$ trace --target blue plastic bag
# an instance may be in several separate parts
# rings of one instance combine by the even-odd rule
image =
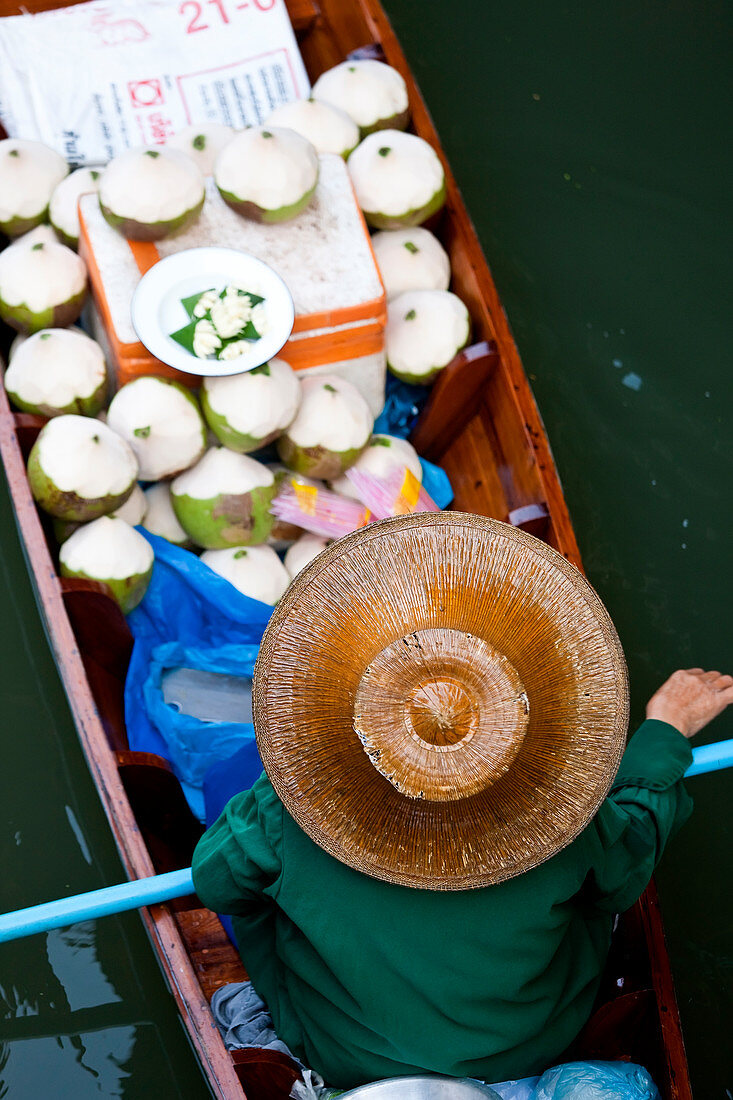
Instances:
[[[541,1075],[532,1100],[660,1100],[660,1094],[647,1070],[637,1064],[620,1062],[589,1061],[570,1063],[554,1067]]]
[[[143,685],[143,694],[148,718],[167,745],[166,757],[170,761],[196,816],[204,819],[204,801],[201,789],[212,764],[227,760],[246,744],[255,741],[254,725],[249,721],[211,721],[178,711],[164,700],[163,679],[168,671],[179,668],[189,668],[241,677],[252,678],[259,645],[235,644],[202,648],[185,646],[178,642],[171,642],[155,647],[152,651],[148,675]]]
[[[202,745],[196,751],[196,759],[187,755],[191,750],[192,721],[199,729],[206,723],[175,712],[163,702],[160,686],[162,667],[171,668],[172,654],[178,654],[184,667],[206,668],[211,671],[242,673],[233,667],[235,647],[243,658],[239,669],[252,667],[261,638],[273,610],[270,606],[246,597],[192,554],[142,529],[136,528],[151,543],[156,557],[151,581],[142,603],[127,616],[135,640],[125,686],[125,715],[130,749],[160,754],[170,761],[185,783],[193,775],[199,787],[206,769]],[[231,730],[223,731],[220,742],[217,731],[210,727],[210,765],[221,758],[222,742],[231,737]],[[194,812],[203,819],[203,801],[199,790],[186,789]],[[229,742],[233,753],[251,733],[251,725],[243,723],[238,743]]]
[[[388,373],[386,382],[385,405],[374,425],[374,434],[388,434],[405,438],[410,434],[430,394],[430,387],[410,384],[401,381]]]
[[[454,495],[449,478],[442,468],[421,458],[420,462],[423,472],[422,486],[439,508],[446,509],[452,501]]]

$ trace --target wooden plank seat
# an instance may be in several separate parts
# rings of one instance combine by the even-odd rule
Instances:
[[[293,1085],[301,1076],[300,1070],[294,1061],[281,1052],[259,1048],[232,1051],[231,1056],[235,1071],[246,1093],[246,1100],[271,1100],[275,1097],[289,1097]]]
[[[218,988],[228,983],[247,980],[247,973],[238,953],[228,937],[218,917],[199,903],[199,907],[176,913],[176,921],[184,936],[193,965],[205,997],[209,1001]]]
[[[192,966],[206,1000],[210,1002],[216,990],[229,983],[245,981],[248,977],[238,953],[230,941],[217,917],[209,910],[198,907],[175,912],[175,919],[190,958]],[[274,1097],[287,1097],[293,1084],[301,1076],[297,1063],[281,1052],[257,1047],[229,1052],[234,1069],[245,1091],[247,1100],[270,1100]]]
[[[190,866],[194,848],[203,831],[203,826],[192,813],[179,782],[167,760],[156,754],[136,751],[122,750],[115,753],[119,774],[137,822],[150,854],[156,873],[162,873]],[[176,908],[183,899],[187,908],[192,904],[190,896],[171,903]]]
[[[61,578],[60,583],[64,604],[76,638],[89,685],[96,702],[110,748],[115,751],[128,749],[124,712],[124,686],[133,643],[133,638],[123,614],[105,584],[89,580]]]

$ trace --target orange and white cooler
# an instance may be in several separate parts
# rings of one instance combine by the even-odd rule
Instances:
[[[201,216],[194,225],[167,239],[152,243],[127,241],[103,219],[96,194],[83,196],[80,201],[80,254],[88,266],[96,310],[103,326],[118,386],[142,375],[159,374],[197,387],[202,379],[172,369],[151,356],[134,332],[129,307],[141,276],[160,259],[185,249],[214,245],[244,250],[267,263],[286,281],[295,305],[295,324],[290,338],[279,355],[298,371],[336,374],[358,386],[376,415],[384,405],[386,298],[365,223],[356,201],[344,161],[336,155],[321,155],[319,183],[313,201],[298,218],[271,226],[243,218],[223,202],[212,179],[207,180],[207,197]]]

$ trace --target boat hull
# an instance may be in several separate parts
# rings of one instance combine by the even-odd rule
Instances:
[[[408,84],[413,129],[439,152],[446,172],[447,202],[436,229],[450,255],[454,291],[465,301],[472,315],[473,341],[439,377],[411,439],[422,455],[444,466],[455,488],[455,508],[508,521],[546,540],[577,567],[583,566],[547,437],[490,272],[427,109],[385,13],[375,0],[289,0],[288,5],[311,80],[349,55],[382,57],[401,72]],[[0,445],[22,543],[42,616],[86,757],[129,878],[138,878],[188,865],[199,831],[166,760],[128,749],[124,725],[123,688],[132,642],[125,620],[102,586],[59,578],[58,564],[28,486],[24,461],[44,420],[24,414],[12,414],[3,390],[0,394]],[[652,884],[636,907],[620,919],[597,1011],[569,1054],[574,1057],[630,1058],[649,1066],[665,1100],[690,1100],[691,1092],[679,1017],[656,892]],[[193,897],[141,910],[141,916],[211,1088],[217,1097],[277,1100],[287,1096],[298,1071],[284,1055],[266,1051],[227,1052],[212,1021],[208,1000],[219,985],[244,978],[244,969],[218,920]],[[33,12],[61,5],[50,0],[24,5]],[[18,6],[0,0],[0,15],[17,14]]]

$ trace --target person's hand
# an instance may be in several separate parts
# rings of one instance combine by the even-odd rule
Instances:
[[[663,721],[675,727],[687,738],[691,738],[733,702],[733,676],[723,675],[717,671],[705,671],[700,668],[675,671],[652,697],[646,707],[646,718]]]

